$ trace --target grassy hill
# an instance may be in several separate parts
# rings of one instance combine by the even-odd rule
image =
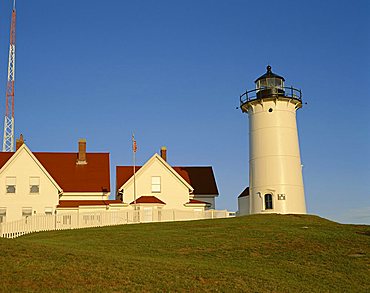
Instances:
[[[1,275],[0,290],[4,292],[15,291],[96,291],[162,291],[285,292],[370,292],[370,226],[341,225],[315,216],[277,215],[257,215],[230,219],[130,225],[32,234],[15,239],[0,239],[0,271]]]

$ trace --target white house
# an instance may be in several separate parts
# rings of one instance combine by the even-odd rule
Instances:
[[[109,153],[86,153],[86,140],[79,140],[79,153],[39,152],[32,152],[23,142],[23,136],[17,142],[17,152],[0,152],[0,222],[18,220],[33,215],[59,213],[88,207],[97,209],[123,205],[118,201],[108,200],[110,193]]]
[[[170,220],[175,218],[171,213],[176,211],[176,219],[187,219],[194,218],[204,215],[192,213],[215,208],[215,197],[219,195],[212,167],[171,167],[166,161],[166,150],[162,149],[160,157],[157,153],[145,164],[136,168],[135,177],[132,166],[117,166],[117,199],[109,201],[110,189],[110,170],[108,153],[86,153],[86,140],[79,140],[78,153],[46,152],[33,152],[24,144],[22,135],[17,142],[16,152],[0,152],[0,223],[11,222],[24,219],[34,215],[62,215],[62,222],[57,224],[78,227],[78,219],[89,222],[89,214],[93,217],[95,212],[116,211],[121,222],[123,215],[130,222],[138,219],[129,217],[134,210],[145,210],[143,221],[149,221]],[[191,213],[180,215],[180,211],[190,211]],[[100,224],[103,219],[97,218]],[[157,213],[151,212],[157,209]]]
[[[197,166],[193,167],[170,166],[166,160],[167,156],[167,152],[165,148],[161,148],[161,155],[155,154],[142,166],[136,166],[134,175],[134,166],[116,166],[116,198],[131,206],[144,209],[169,209],[202,211],[206,209],[215,209],[215,199],[218,195],[218,191],[212,167],[201,167]]]
[[[79,140],[79,149],[78,153],[42,152],[33,152],[24,144],[22,136],[17,142],[16,152],[0,152],[0,237],[14,238],[32,232],[66,229],[71,229],[137,223],[222,218],[228,217],[229,213],[225,210],[219,211],[215,210],[215,197],[219,195],[212,167],[171,167],[166,161],[166,151],[162,148],[161,155],[155,154],[142,166],[136,167],[135,176],[132,166],[117,166],[117,199],[109,201],[110,189],[109,153],[86,153],[86,140]]]

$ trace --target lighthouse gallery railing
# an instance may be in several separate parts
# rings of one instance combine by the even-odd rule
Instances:
[[[247,91],[241,95],[240,96],[240,104],[242,105],[247,102],[261,98],[259,95],[260,94],[264,92],[267,92],[266,97],[267,95],[272,96],[281,96],[294,99],[301,101],[302,101],[302,90],[291,87],[262,87],[260,88]]]

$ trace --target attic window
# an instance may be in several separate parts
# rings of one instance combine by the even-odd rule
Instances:
[[[30,194],[38,194],[39,192],[40,182],[40,178],[38,177],[30,177],[29,183],[30,185]]]
[[[11,194],[12,194],[16,192],[16,177],[6,177],[6,193]]]
[[[151,186],[152,184],[152,193],[160,193],[161,191],[161,177],[157,176],[153,176],[152,179]]]

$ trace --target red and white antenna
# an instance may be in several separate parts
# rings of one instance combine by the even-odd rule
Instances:
[[[15,0],[14,0],[13,4],[11,24],[10,33],[10,42],[8,64],[8,72],[6,94],[6,109],[4,123],[3,150],[3,152],[14,152],[14,94],[15,72],[15,55],[16,33],[16,15]]]

